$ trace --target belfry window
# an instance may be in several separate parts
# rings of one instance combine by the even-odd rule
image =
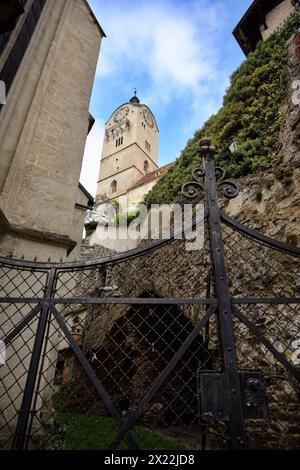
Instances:
[[[151,152],[151,145],[147,142],[149,141],[145,141],[145,149],[149,152]]]
[[[110,185],[110,192],[111,194],[116,192],[117,190],[117,181],[115,180],[113,180]]]
[[[144,169],[145,173],[148,173],[149,169],[149,163],[146,159],[144,162]]]
[[[116,140],[116,142],[115,146],[117,147],[123,144],[123,136],[121,137]]]

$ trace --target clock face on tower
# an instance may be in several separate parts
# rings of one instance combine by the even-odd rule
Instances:
[[[115,123],[122,121],[124,119],[125,119],[129,112],[129,108],[128,106],[124,106],[118,110],[114,116],[114,122],[117,122]]]
[[[143,114],[145,121],[149,127],[153,128],[154,126],[154,122],[153,118],[148,110],[144,110],[143,113]]]

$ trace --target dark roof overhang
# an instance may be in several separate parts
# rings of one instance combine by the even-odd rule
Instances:
[[[255,50],[257,44],[262,38],[260,27],[262,25],[266,25],[265,19],[267,14],[284,0],[255,0],[248,9],[233,31],[233,34],[246,56],[251,52]],[[291,0],[291,4],[295,3]]]
[[[93,127],[95,122],[95,118],[93,117],[91,113],[89,113],[89,118],[88,133],[89,134]]]
[[[78,186],[80,190],[84,193],[88,200],[87,205],[90,209],[94,206],[94,199],[93,197],[86,189],[82,184],[82,183],[79,182]]]

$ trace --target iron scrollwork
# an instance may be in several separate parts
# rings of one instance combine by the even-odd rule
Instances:
[[[227,199],[231,199],[235,198],[238,194],[239,193],[239,189],[237,185],[233,182],[229,180],[225,180],[226,174],[226,170],[220,167],[215,167],[215,171],[217,188],[224,187],[223,194]]]
[[[182,187],[182,192],[183,196],[189,199],[193,199],[199,196],[204,195],[205,191],[203,179],[205,178],[205,170],[202,168],[197,168],[192,171],[192,180],[186,183]],[[226,171],[221,167],[215,167],[215,172],[216,186],[218,191],[221,187],[223,190],[223,196],[228,199],[232,199],[236,197],[239,193],[239,189],[237,185],[233,182],[229,180],[225,179],[226,175]],[[201,149],[210,159],[215,151],[214,147],[211,147],[210,144],[203,147],[202,145]]]
[[[182,186],[182,195],[189,199],[193,199],[197,196],[203,195],[205,191],[204,188],[203,182],[201,181],[205,174],[204,170],[201,168],[197,168],[192,171],[193,180],[186,183]]]

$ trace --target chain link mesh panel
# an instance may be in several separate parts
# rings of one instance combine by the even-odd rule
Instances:
[[[203,250],[187,251],[184,240],[174,240],[152,249],[146,248],[135,257],[86,262],[69,267],[57,266],[51,301],[68,329],[64,331],[52,309],[42,315],[48,315],[47,326],[32,397],[25,446],[34,449],[107,449],[117,437],[122,427],[136,412],[142,401],[158,378],[185,344],[214,299],[213,273],[207,237]],[[185,352],[137,417],[127,437],[121,437],[115,446],[122,449],[137,446],[143,449],[226,449],[228,445],[227,419],[205,420],[202,410],[203,394],[200,377],[207,372],[221,375],[224,369],[216,311],[188,345]],[[276,349],[295,370],[299,370],[298,351],[300,340],[299,303],[291,301],[299,295],[299,258],[263,243],[223,223],[224,248],[231,292],[235,306],[267,341]],[[13,444],[39,319],[51,267],[20,267],[8,262],[0,265],[0,326],[1,338],[11,337],[6,351],[8,360],[0,368],[2,387],[0,394],[1,413],[0,446],[6,450]],[[266,386],[267,415],[262,419],[245,419],[250,448],[269,448],[296,449],[299,441],[299,385],[291,372],[237,316],[234,321],[237,360],[240,371],[253,370],[261,372]],[[99,392],[99,382],[107,394],[106,400]],[[87,362],[80,361],[79,350]],[[255,297],[254,304],[248,300]]]
[[[80,347],[97,377],[101,382],[124,422],[131,416],[154,382],[194,329],[195,323],[202,319],[206,309],[205,305],[123,305],[93,306],[85,319],[80,320],[83,334],[79,335],[78,331],[68,319],[69,305],[57,306],[59,312],[65,319],[72,337]],[[49,320],[48,339],[44,346],[43,357],[34,397],[28,442],[29,448],[40,449],[106,449],[111,445],[119,430],[106,404],[91,382],[86,370],[79,361],[55,319],[52,315]],[[199,404],[197,374],[200,370],[211,366],[214,361],[218,361],[219,349],[218,344],[210,342],[205,336],[208,330],[208,326],[199,333],[164,384],[146,407],[133,429],[133,435],[141,449],[170,449],[201,448],[203,427],[199,415]],[[128,444],[123,439],[118,448],[128,448]],[[87,323],[89,313],[93,319]]]
[[[230,292],[233,297],[293,297],[300,296],[300,258],[285,252],[280,251],[238,231],[232,227],[224,224],[222,227],[226,262],[230,286]]]
[[[248,432],[249,446],[254,449],[272,449],[291,450],[300,449],[300,384],[285,366],[260,340],[255,333],[237,318],[234,318],[237,356],[240,369],[256,370],[262,373],[268,410],[265,419],[246,420],[246,427]],[[258,332],[263,334],[265,339],[291,363],[294,367],[298,368],[300,363],[300,325],[299,304],[278,305],[262,304],[246,304],[237,306],[239,311],[257,328]]]
[[[135,298],[140,297],[142,293],[163,298],[206,298],[208,281],[211,274],[211,262],[207,240],[202,250],[186,251],[185,240],[175,240],[153,250],[146,251],[141,255],[131,259],[112,263],[108,261],[100,265],[70,270],[60,270],[58,276],[56,296],[60,298],[70,298],[103,297],[122,297]]]
[[[32,348],[34,343],[39,315],[39,311],[35,303],[26,303],[22,301],[24,298],[43,297],[48,274],[46,270],[30,269],[3,264],[0,264],[0,297],[3,298],[7,297],[16,299],[15,303],[8,300],[4,303],[0,303],[0,340],[3,341],[12,334],[12,339],[5,349],[5,355],[0,366],[0,376],[1,380],[0,395],[0,404],[1,408],[0,423],[0,448],[10,448],[11,446],[19,414],[32,353]],[[13,335],[13,334],[28,317],[28,323],[19,334]],[[28,316],[35,308],[37,313],[30,317]]]

